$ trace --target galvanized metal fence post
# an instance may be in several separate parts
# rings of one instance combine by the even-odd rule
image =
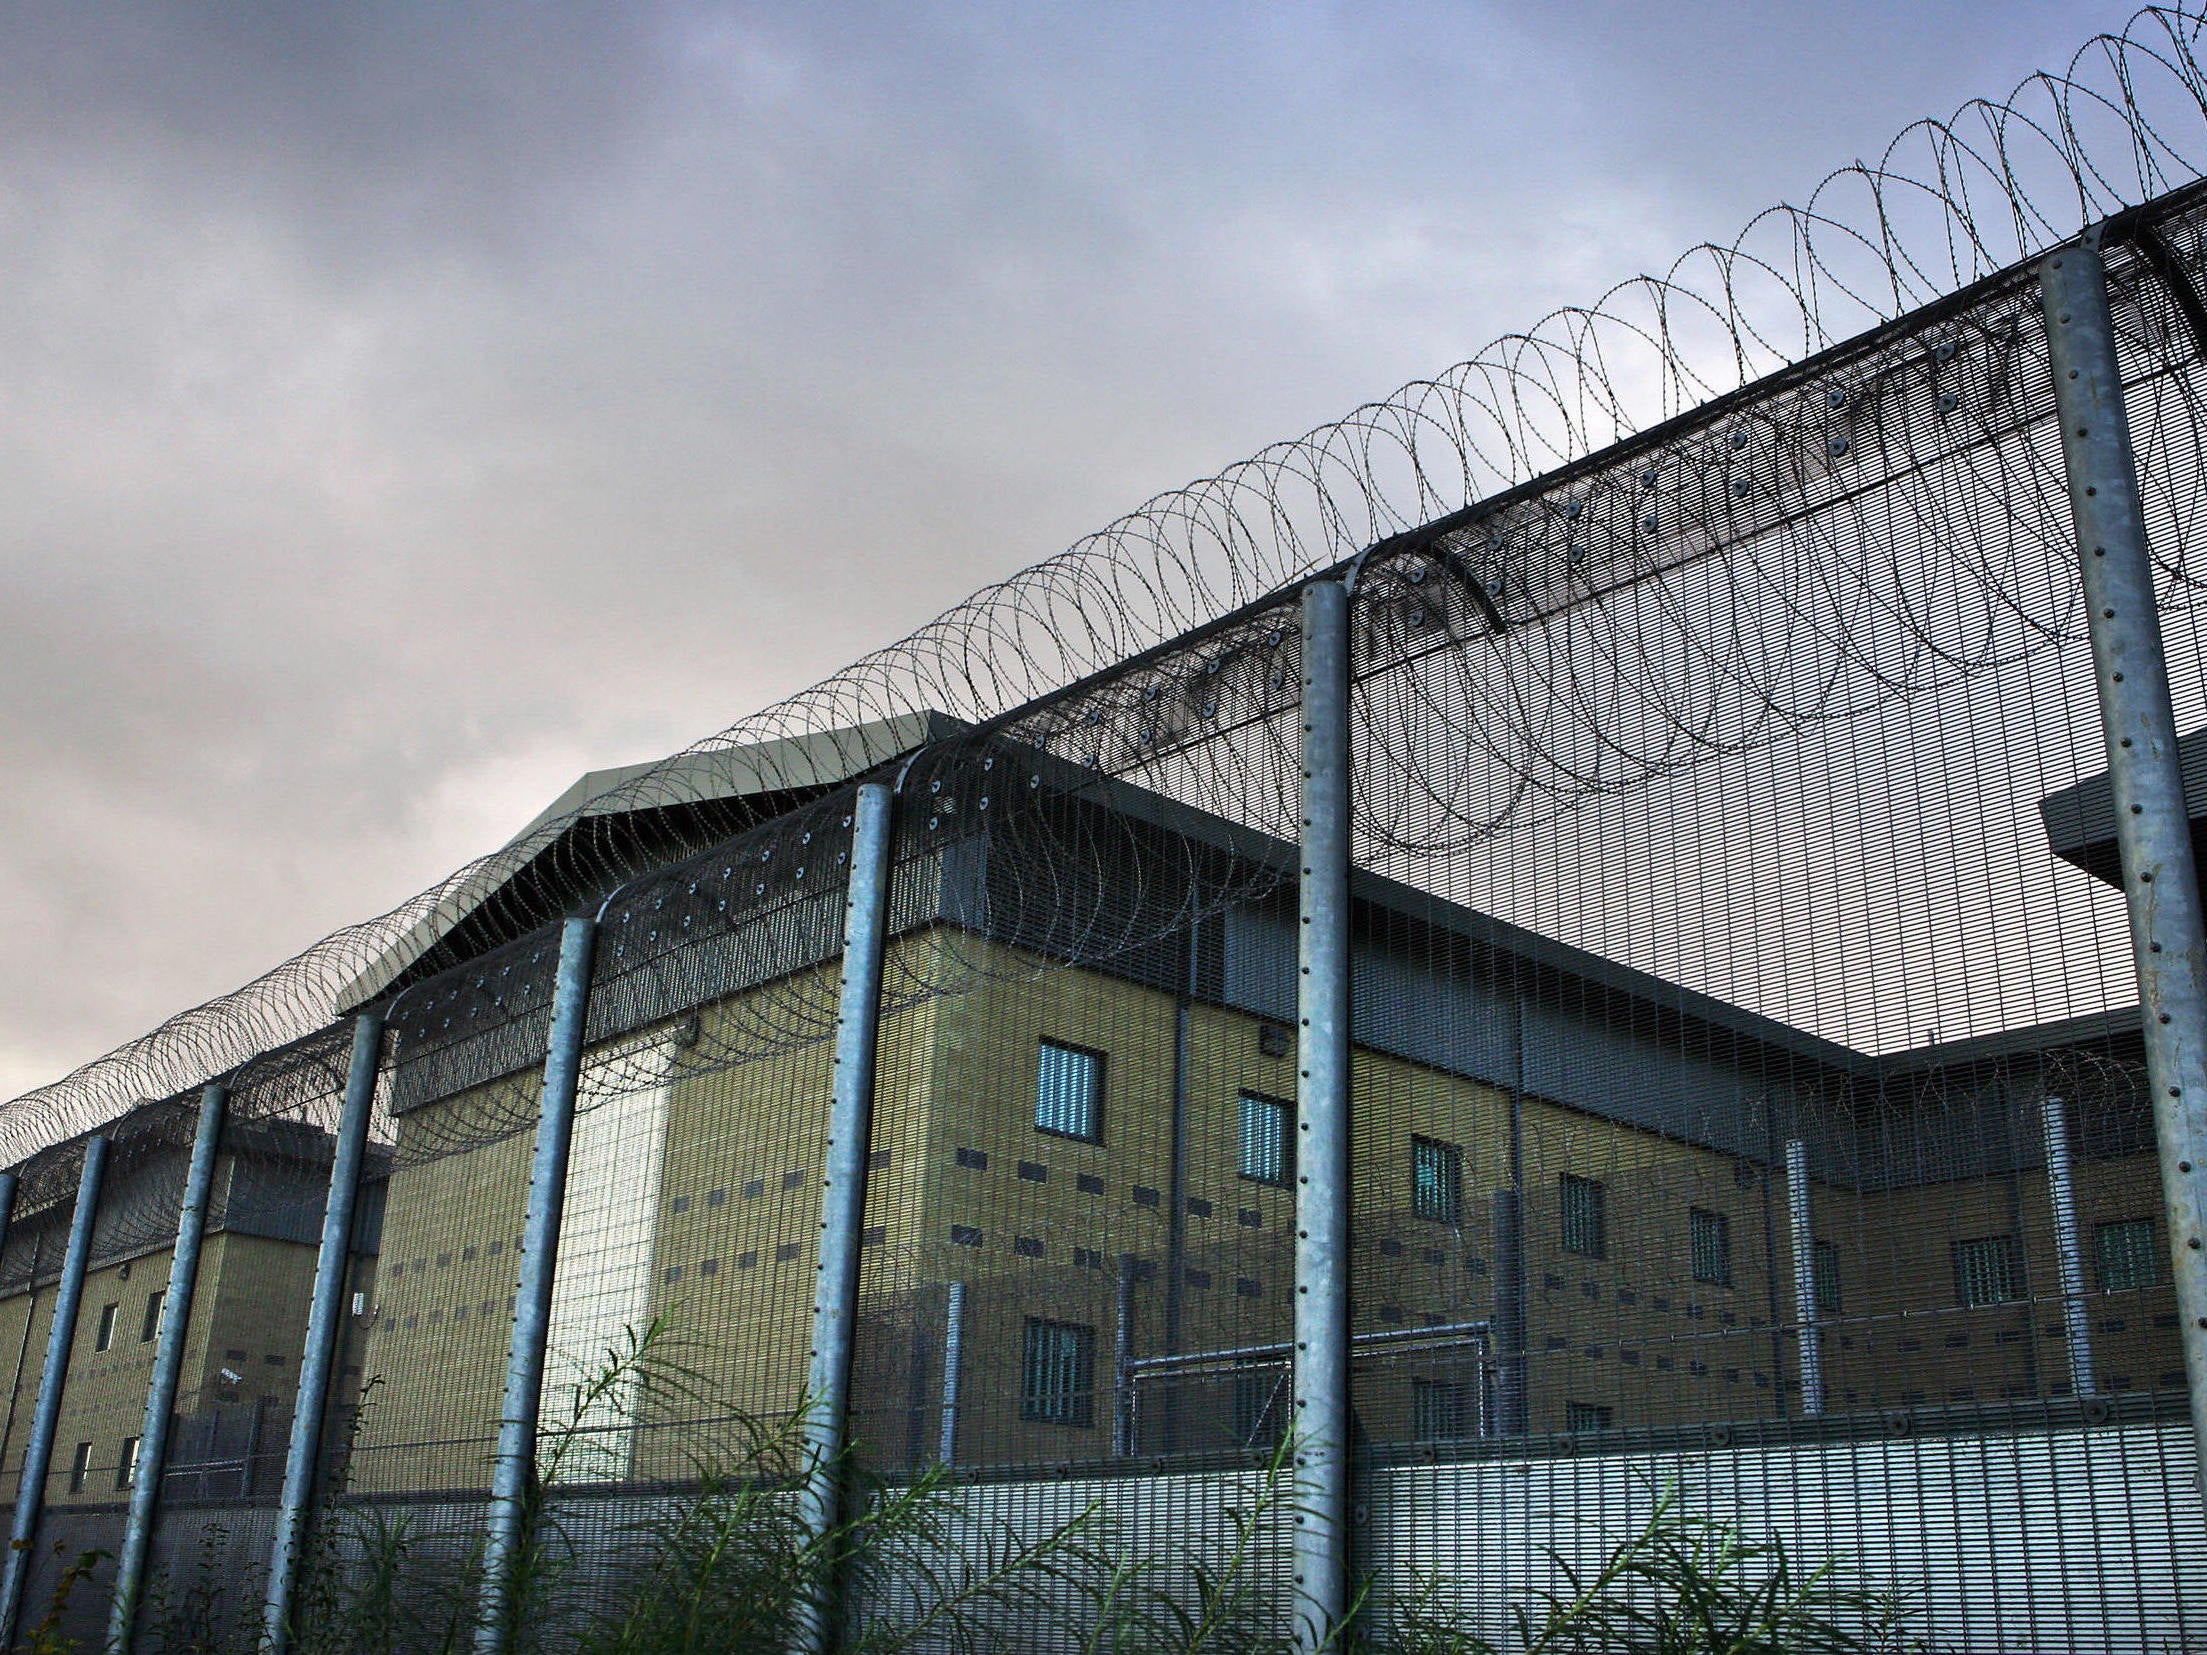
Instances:
[[[169,1280],[159,1307],[159,1331],[126,1522],[111,1601],[108,1646],[111,1655],[128,1655],[134,1643],[139,1604],[160,1495],[221,1137],[227,1115],[228,1087],[223,1081],[210,1081],[202,1090],[197,1127],[188,1166]]]
[[[1784,1145],[1784,1164],[1788,1197],[1788,1218],[1793,1267],[1793,1294],[1798,1347],[1797,1352],[1803,1415],[1814,1419],[1826,1411],[1813,1226],[1807,1143],[1793,1138]]]
[[[2073,1163],[2067,1128],[2065,1100],[2051,1095],[2042,1101],[2041,1116],[2060,1281],[2063,1296],[2066,1351],[2072,1391],[2079,1397],[2096,1395],[2096,1368],[2086,1294],[2081,1228],[2075,1196]]]
[[[45,1359],[15,1505],[9,1550],[0,1579],[0,1648],[15,1648],[29,1574],[34,1564],[36,1535],[43,1511],[45,1489],[89,1261],[109,1143],[103,1134],[88,1137]]]
[[[536,1454],[554,1282],[586,1028],[597,922],[577,915],[565,920],[559,951],[538,1126],[512,1322],[509,1358],[486,1529],[474,1647],[479,1655],[502,1655],[509,1647],[519,1606],[513,1590],[530,1542],[536,1479]]]
[[[1349,589],[1337,580],[1307,585],[1302,598],[1302,724],[1300,778],[1299,1040],[1294,1337],[1294,1634],[1299,1651],[1312,1655],[1337,1641],[1350,1604],[1351,1431],[1350,1426],[1350,933],[1351,801]]]
[[[891,839],[894,793],[886,784],[870,783],[858,788],[853,807],[833,1090],[825,1156],[805,1429],[807,1467],[798,1502],[799,1519],[825,1558],[825,1543],[841,1521],[851,1373],[854,1350],[891,878]],[[824,1575],[800,1609],[799,1648],[817,1655],[836,1643],[834,1580]]]
[[[263,1607],[262,1646],[267,1655],[283,1655],[290,1641],[292,1604],[321,1463],[323,1426],[338,1349],[344,1290],[350,1264],[358,1192],[365,1161],[384,1032],[384,1016],[370,1012],[356,1016],[347,1083],[338,1121],[297,1394],[295,1398]],[[181,1331],[183,1318],[168,1310]]]
[[[2072,516],[2078,547],[2137,975],[2199,1479],[2207,1490],[2207,951],[2155,587],[2098,231],[2044,258],[2040,278]]]

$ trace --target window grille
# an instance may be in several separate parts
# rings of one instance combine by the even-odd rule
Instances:
[[[1839,1249],[1833,1242],[1818,1240],[1813,1243],[1812,1262],[1815,1308],[1819,1316],[1839,1315],[1843,1309],[1840,1273]]]
[[[87,1441],[76,1444],[72,1457],[68,1486],[71,1493],[83,1492],[90,1470],[93,1444]]]
[[[140,1452],[141,1440],[137,1435],[124,1438],[118,1461],[115,1486],[118,1491],[129,1490],[135,1481]]]
[[[1456,1145],[1422,1137],[1412,1138],[1413,1211],[1417,1217],[1456,1226],[1462,1222],[1462,1149]]]
[[[1026,1319],[1022,1393],[1022,1417],[1053,1424],[1087,1427],[1093,1423],[1095,1329],[1091,1326],[1030,1318]]]
[[[2095,1236],[2101,1291],[2112,1292],[2154,1287],[2160,1284],[2160,1247],[2152,1219],[2138,1219],[2098,1224]]]
[[[1612,1427],[1613,1411],[1611,1406],[1572,1401],[1566,1403],[1566,1426],[1568,1431],[1575,1434],[1580,1433],[1606,1431]]]
[[[141,1343],[153,1341],[158,1335],[162,1311],[165,1300],[165,1290],[154,1290],[147,1298],[140,1336]]]
[[[113,1344],[119,1309],[119,1303],[110,1302],[104,1305],[100,1312],[97,1327],[95,1349],[101,1352],[109,1350]]]
[[[1733,1280],[1727,1215],[1699,1207],[1690,1209],[1690,1237],[1692,1276],[1697,1283],[1729,1287]]]
[[[1567,1253],[1596,1258],[1606,1257],[1606,1192],[1603,1184],[1596,1180],[1564,1173],[1561,1178],[1562,1246]]]
[[[1464,1383],[1413,1378],[1411,1382],[1412,1432],[1415,1439],[1427,1442],[1458,1439],[1472,1435],[1471,1424],[1472,1415],[1470,1386]]]
[[[1101,1109],[1104,1060],[1102,1054],[1043,1040],[1039,1048],[1035,1125],[1041,1131],[1092,1142],[1101,1141]]]
[[[1281,1100],[1252,1093],[1241,1094],[1239,1118],[1240,1149],[1239,1170],[1242,1178],[1278,1186],[1292,1184],[1293,1160],[1290,1105]]]
[[[1958,1303],[1966,1307],[2010,1302],[2022,1298],[2021,1273],[2015,1239],[2011,1234],[1957,1241],[1952,1247]]]
[[[1284,1368],[1266,1368],[1238,1374],[1235,1379],[1233,1396],[1234,1430],[1237,1440],[1245,1447],[1263,1449],[1275,1448],[1284,1438],[1288,1400],[1285,1394],[1287,1373]]]

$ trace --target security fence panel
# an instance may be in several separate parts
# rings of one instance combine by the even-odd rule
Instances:
[[[16,1502],[18,1635],[104,1640],[123,1557],[117,1648],[504,1652],[678,1648],[1365,1651],[1653,1647],[1689,1608],[1724,1648],[2171,1651],[2207,1642],[2199,1399],[2207,1394],[2202,937],[2185,847],[2207,816],[2207,623],[2196,565],[2207,350],[2207,20],[2170,10],[1994,105],[1975,105],[1718,246],[1130,517],[823,683],[665,761],[586,776],[504,847],[414,900],[0,1112],[16,1193],[0,1252],[1,1478]],[[223,1106],[189,1318],[172,1275],[199,1123]],[[174,1407],[155,1383],[177,1328]]]

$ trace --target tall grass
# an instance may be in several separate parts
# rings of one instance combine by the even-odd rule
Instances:
[[[786,1655],[809,1605],[832,1605],[840,1647],[851,1655],[991,1655],[1041,1646],[1083,1655],[1290,1655],[1290,1602],[1273,1554],[1294,1528],[1293,1442],[1283,1440],[1212,1535],[1128,1533],[1097,1501],[1028,1527],[980,1515],[968,1493],[940,1466],[896,1484],[869,1479],[844,1462],[847,1519],[822,1536],[801,1524],[794,1495],[803,1461],[802,1412],[765,1422],[719,1407],[663,1318],[626,1334],[551,1410],[505,1600],[511,1648],[534,1655]],[[1367,1602],[1327,1648],[1346,1655],[1905,1655],[1909,1600],[1824,1559],[1811,1565],[1730,1520],[1691,1509],[1677,1483],[1651,1490],[1649,1515],[1584,1571],[1551,1552],[1550,1586],[1509,1607],[1509,1629],[1497,1643],[1442,1576],[1428,1576],[1385,1602]],[[434,1529],[400,1508],[338,1505],[325,1511],[303,1584],[295,1641],[302,1655],[460,1655],[473,1638],[481,1536]],[[676,1413],[720,1422],[702,1435],[678,1492],[623,1499],[642,1512],[608,1537],[564,1474],[597,1463],[606,1437]],[[208,1551],[198,1581],[149,1619],[144,1646],[176,1655],[249,1655],[251,1619],[223,1601],[244,1586]]]

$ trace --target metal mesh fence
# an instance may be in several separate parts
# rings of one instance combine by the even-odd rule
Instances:
[[[30,1547],[18,1600],[94,1642],[108,1631],[103,1552],[130,1553],[133,1493],[156,1479],[145,1589],[120,1629],[148,1647],[490,1647],[645,1648],[684,1603],[721,1638],[828,1647],[851,1617],[884,1647],[1310,1648],[1311,1464],[1346,1466],[1355,1635],[1382,1649],[1507,1647],[1596,1581],[1578,1613],[1647,1614],[1697,1569],[1743,1600],[1774,1580],[1830,1625],[1771,1647],[2185,1649],[2207,1637],[2202,1518],[2180,1303],[2191,1153],[2156,1122],[2157,1005],[2136,970],[2094,615],[2087,612],[2037,254],[2099,220],[2189,817],[2207,820],[2207,659],[2196,565],[2207,265],[2196,17],[2153,12],[2026,96],[1917,133],[1774,221],[1673,271],[1143,514],[813,693],[664,764],[589,778],[498,855],[7,1114],[20,1161],[0,1261],[0,1358],[15,1374],[0,1455]],[[1302,579],[1348,583],[1348,1245],[1313,1263],[1325,1019],[1313,1010],[1316,729]],[[140,1465],[204,1093],[227,1089],[160,1467]],[[893,789],[880,993],[854,1006],[844,943],[868,905],[863,790]],[[1346,1312],[1347,1442],[1304,1431],[1324,1295]]]

